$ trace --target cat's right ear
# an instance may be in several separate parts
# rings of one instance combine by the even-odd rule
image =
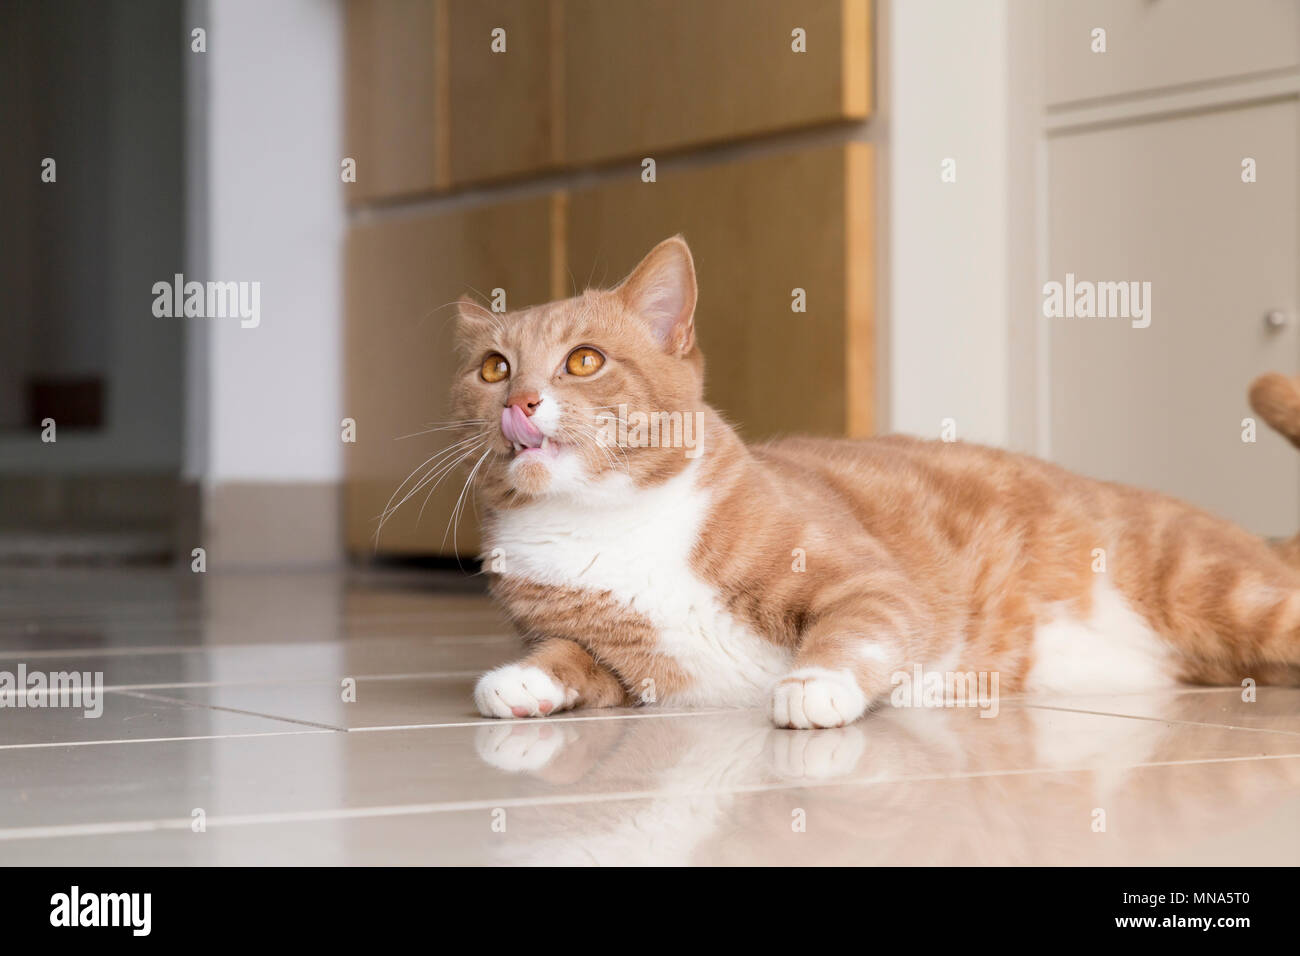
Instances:
[[[656,338],[670,354],[685,355],[691,351],[695,342],[693,319],[697,295],[696,278],[692,255],[682,236],[674,236],[659,243],[615,290],[627,307],[648,323]]]

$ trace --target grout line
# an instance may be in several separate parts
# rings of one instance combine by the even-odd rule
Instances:
[[[487,810],[687,798],[705,796],[741,795],[838,787],[861,787],[1042,774],[1097,773],[1106,767],[1035,768],[840,780],[805,780],[724,788],[642,790],[591,794],[562,795],[408,804],[206,817],[207,828],[437,814]],[[103,835],[170,830],[190,830],[193,821],[188,817],[112,822],[0,828],[0,841]],[[1264,760],[1300,759],[1300,754],[1266,755],[1151,762],[1125,765],[1124,770],[1229,763]]]
[[[348,729],[348,733],[452,728],[522,724],[538,724],[538,718],[512,718],[508,719],[484,717],[476,720],[456,722],[354,727]],[[641,712],[614,714],[594,714],[586,716],[558,716],[553,719],[555,724],[608,720],[691,717],[743,712],[744,708],[724,708],[712,710],[678,711],[665,713]]]
[[[342,674],[333,676],[302,678],[277,678],[254,680],[201,681],[145,684],[105,684],[102,689],[106,692],[122,693],[126,691],[244,687],[267,687],[288,685],[297,686],[335,683],[346,677],[352,677],[358,681],[387,681],[476,678],[483,673],[482,669],[461,671],[432,671],[403,673],[358,675]],[[28,689],[29,696],[34,692]]]
[[[313,729],[301,731],[278,731],[148,738],[124,738],[15,744],[0,744],[0,751],[11,749],[32,749],[160,742],[217,740],[222,739],[267,737],[310,733],[345,733],[463,728],[481,726],[500,726],[516,724],[539,723],[539,718],[481,718],[476,720],[455,722],[355,727],[347,728],[253,711],[241,710],[152,695],[132,693],[123,695],[187,704],[207,709],[226,710],[243,715],[261,717],[270,720],[302,725]],[[551,724],[611,720],[690,717],[744,712],[736,707],[716,710],[671,712],[667,713],[644,712],[617,714],[596,714],[568,717],[557,716],[551,719]]]
[[[1300,737],[1300,731],[1280,729],[1253,727],[1232,724],[1178,719],[1131,714],[1122,714],[1078,708],[1024,703],[1023,707],[1035,709],[1150,721],[1164,724],[1236,730],[1262,733],[1281,734]]]
[[[266,616],[238,615],[216,611],[194,612],[188,611],[176,617],[161,617],[157,614],[131,616],[104,611],[82,616],[51,617],[42,615],[35,607],[29,615],[13,614],[14,608],[0,608],[0,613],[8,612],[11,616],[0,618],[0,633],[26,633],[56,630],[61,628],[128,627],[145,630],[200,629],[216,625],[237,628],[265,625]],[[429,607],[417,610],[387,613],[352,613],[336,612],[330,617],[331,622],[357,627],[372,626],[376,627],[437,622],[484,624],[508,630],[509,622],[498,609],[487,607],[476,610],[449,610]],[[286,624],[296,624],[296,615],[287,615]]]
[[[42,742],[18,744],[0,744],[0,750],[37,749],[51,749],[65,747],[97,746],[119,744],[132,744],[235,739],[333,733],[333,730],[307,729],[303,730],[291,730],[222,734],[143,738],[124,738],[54,742]]]
[[[456,635],[444,638],[413,634],[379,634],[365,637],[346,638],[333,640],[263,642],[246,644],[228,643],[192,645],[143,645],[139,647],[119,648],[88,647],[51,650],[0,650],[0,660],[84,657],[123,657],[171,654],[198,654],[216,651],[226,652],[236,649],[298,649],[311,646],[323,646],[333,648],[362,648],[369,642],[401,640],[420,640],[424,645],[437,648],[478,644],[519,644],[518,638],[508,636],[494,636]]]
[[[346,732],[346,728],[318,722],[275,715],[232,707],[139,692],[121,692],[125,696],[158,702],[162,702],[210,710],[219,711],[273,720],[335,732]]]
[[[306,726],[320,729],[306,732],[358,733],[467,728],[481,726],[501,726],[536,723],[538,718],[481,718],[473,720],[410,724],[343,727],[259,712],[218,706],[176,698],[120,691],[113,688],[115,693],[235,713]],[[0,744],[0,750],[156,742],[274,736],[292,732],[268,732],[262,733],[206,735],[154,738],[138,738],[18,744]],[[1147,720],[1162,723],[1299,736],[1300,732],[1234,725],[1174,720],[1037,704],[1021,703],[1022,707],[1127,719]],[[647,711],[615,714],[595,714],[552,717],[554,723],[707,716],[742,712],[744,708],[721,708],[708,710],[677,711],[664,713]],[[1189,692],[1202,692],[1198,689]]]

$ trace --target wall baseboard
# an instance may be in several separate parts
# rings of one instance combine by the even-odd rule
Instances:
[[[35,531],[44,529],[77,530],[112,528],[166,527],[174,519],[178,506],[178,482],[174,476],[152,473],[98,474],[9,474],[0,476],[0,529]]]

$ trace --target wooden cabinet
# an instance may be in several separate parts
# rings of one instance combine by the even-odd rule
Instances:
[[[667,174],[654,183],[622,182],[575,193],[568,202],[566,260],[574,276],[594,275],[610,286],[631,269],[656,242],[681,232],[693,249],[700,290],[696,316],[697,334],[706,359],[707,397],[752,439],[794,432],[863,436],[872,432],[874,367],[872,335],[872,153],[867,145],[852,143]],[[807,311],[793,311],[796,290],[802,290]]]
[[[563,168],[579,167],[868,116],[871,103],[869,0],[359,0],[348,3],[346,155],[357,160],[357,182],[348,186],[350,203],[392,200]],[[792,50],[794,30],[802,30],[805,53]]]

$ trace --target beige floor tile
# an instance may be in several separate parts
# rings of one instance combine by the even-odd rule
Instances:
[[[1026,705],[1060,708],[1221,727],[1300,734],[1300,688],[1273,686],[1255,687],[1252,700],[1242,689],[1218,689],[1190,688],[1156,693],[1101,696],[1082,696],[1023,699]]]
[[[464,579],[441,572],[428,572],[421,576],[334,572],[238,574],[108,570],[0,572],[0,652],[302,642],[320,642],[372,636],[441,636],[505,634],[505,620],[481,593],[482,580],[473,580],[474,592],[464,593]]]
[[[571,713],[543,721],[491,721],[476,716],[470,696],[474,675],[519,653],[496,611],[482,594],[437,590],[425,572],[234,575],[46,570],[0,575],[0,671],[14,666],[103,671],[107,684],[139,689],[106,695],[104,717],[89,720],[69,710],[0,710],[0,859],[13,863],[458,863],[1015,864],[1297,863],[1300,851],[1300,690],[1262,687],[1248,704],[1237,690],[1180,689],[1137,696],[1003,699],[993,717],[972,709],[884,709],[847,728],[810,732],[774,730],[759,711],[679,712],[664,708]],[[357,702],[342,701],[342,678],[357,677]],[[207,816],[207,832],[191,832],[196,808]]]
[[[355,700],[344,701],[344,689],[339,679],[294,683],[227,684],[211,687],[180,687],[155,692],[195,704],[236,709],[299,720],[315,721],[345,730],[487,722],[473,705],[472,690],[475,679],[483,670],[516,656],[500,647],[476,647],[462,656],[465,666],[478,661],[480,666],[444,676],[355,680]],[[613,708],[601,711],[582,710],[555,714],[554,721],[585,720],[595,715],[622,715],[643,716],[650,713],[685,713],[680,709],[644,710]]]
[[[521,644],[510,636],[448,637],[423,635],[398,637],[374,637],[347,641],[249,645],[207,645],[175,650],[108,649],[103,651],[0,652],[0,669],[13,671],[21,661],[30,668],[100,672],[109,687],[163,691],[172,687],[211,684],[317,683],[337,687],[342,677],[476,673],[519,656]]]
[[[1056,711],[1009,708],[989,721],[970,711],[887,712],[838,731],[776,731],[756,712],[505,722],[432,729],[339,733],[297,737],[260,737],[10,752],[0,815],[0,841],[15,828],[165,820],[184,828],[194,807],[240,826],[267,815],[289,823],[314,814],[379,812],[376,808],[421,808],[408,816],[412,827],[446,809],[580,805],[622,797],[705,798],[800,789],[997,778],[981,812],[1011,818],[1035,811],[1027,798],[1106,806],[1105,797],[1131,793],[1137,770],[1197,767],[1216,784],[1205,791],[1203,806],[1230,808],[1240,802],[1227,783],[1239,778],[1246,789],[1294,793],[1300,784],[1300,741],[1290,734],[1252,733]],[[44,799],[33,805],[14,796],[41,787]],[[1050,782],[1015,783],[1022,776]],[[1183,799],[1171,791],[1162,800]]]
[[[300,723],[253,715],[217,710],[181,701],[150,700],[114,692],[104,692],[101,705],[84,699],[92,707],[6,707],[0,708],[0,766],[29,762],[40,766],[45,762],[35,753],[45,751],[45,745],[83,743],[113,746],[112,742],[205,737],[242,734],[273,734],[296,733],[313,729]],[[28,781],[33,789],[39,789],[41,782],[38,775]],[[6,780],[0,787],[0,792],[8,792],[13,780]],[[26,758],[17,757],[18,753],[28,753]],[[6,819],[0,814],[0,825]],[[97,709],[99,716],[90,716]]]

